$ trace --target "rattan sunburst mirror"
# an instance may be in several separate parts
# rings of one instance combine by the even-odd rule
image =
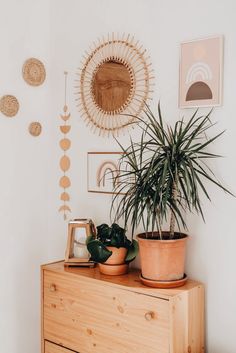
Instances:
[[[120,130],[132,124],[135,120],[134,116],[138,116],[142,111],[151,94],[154,76],[151,67],[150,58],[141,44],[129,35],[125,35],[121,36],[112,34],[106,38],[99,39],[97,43],[94,43],[89,52],[86,51],[83,57],[82,67],[79,69],[76,87],[77,98],[77,105],[82,116],[93,131],[103,135],[118,134]]]

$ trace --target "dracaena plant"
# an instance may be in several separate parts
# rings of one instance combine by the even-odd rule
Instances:
[[[130,220],[133,235],[137,226],[142,223],[145,231],[151,230],[153,234],[154,230],[158,230],[161,238],[163,223],[169,220],[169,239],[182,235],[174,231],[182,226],[186,229],[185,216],[185,211],[196,212],[204,218],[200,197],[200,191],[210,200],[210,196],[207,190],[206,182],[211,182],[224,191],[232,195],[217,179],[207,163],[209,159],[221,157],[208,151],[209,146],[222,135],[224,131],[210,138],[207,137],[207,132],[213,125],[210,119],[211,110],[207,115],[200,115],[197,109],[187,123],[184,118],[176,122],[173,127],[163,123],[159,102],[157,118],[147,105],[145,112],[145,118],[136,117],[139,127],[142,131],[140,141],[135,143],[131,138],[129,147],[125,148],[118,142],[123,152],[122,160],[125,161],[126,167],[121,169],[118,183],[116,183],[115,194],[113,198],[111,210],[115,210],[115,219],[124,218],[125,228]]]

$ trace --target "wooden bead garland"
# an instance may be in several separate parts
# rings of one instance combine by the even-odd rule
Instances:
[[[63,114],[60,115],[60,118],[63,120],[64,124],[60,126],[60,130],[63,135],[63,137],[59,142],[60,148],[61,148],[63,152],[63,156],[61,158],[59,163],[61,171],[63,172],[63,176],[59,179],[59,184],[63,191],[60,196],[60,200],[63,201],[63,205],[59,208],[59,212],[63,212],[65,221],[67,218],[67,214],[72,211],[68,205],[68,203],[70,200],[70,196],[67,190],[71,185],[71,183],[70,179],[66,174],[66,173],[70,168],[70,159],[66,154],[66,152],[70,149],[71,145],[71,143],[70,139],[68,139],[67,135],[69,132],[71,127],[72,126],[68,125],[68,121],[70,118],[70,113],[68,113],[68,107],[66,102],[67,96],[67,72],[64,72],[65,78],[65,98],[63,110]]]

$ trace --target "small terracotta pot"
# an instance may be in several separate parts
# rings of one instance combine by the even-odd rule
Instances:
[[[127,273],[128,271],[128,264],[125,263],[117,265],[111,265],[104,263],[99,263],[99,269],[102,274],[109,275],[122,275]]]
[[[113,252],[112,253],[112,254],[105,263],[105,264],[114,265],[124,264],[127,253],[127,248],[121,247],[119,248],[107,246],[107,249]]]
[[[138,239],[140,256],[141,262],[141,266],[142,276],[147,279],[159,281],[165,281],[178,280],[183,278],[184,274],[185,257],[186,249],[186,242],[188,238],[186,234],[181,234],[181,238],[177,239],[169,240],[163,240],[157,239],[159,233],[155,232],[152,238],[152,233],[148,232],[146,238],[146,233],[144,233],[137,235]],[[169,232],[162,232],[163,238],[165,239]],[[174,233],[177,235],[180,233]]]
[[[112,255],[109,257],[107,261],[103,263],[99,263],[99,269],[101,273],[108,275],[119,275],[126,274],[128,271],[128,264],[125,263],[125,259],[127,254],[127,249],[123,247],[119,248],[113,247],[107,247],[108,250],[112,251]]]

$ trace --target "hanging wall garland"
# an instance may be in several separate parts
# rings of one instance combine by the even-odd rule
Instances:
[[[63,212],[65,221],[67,218],[67,213],[72,211],[68,205],[69,200],[70,202],[70,197],[67,191],[71,184],[70,180],[66,173],[70,168],[70,160],[68,156],[66,154],[68,150],[69,150],[71,145],[71,141],[67,138],[67,134],[69,133],[71,127],[72,126],[68,125],[68,121],[70,118],[70,113],[68,113],[67,98],[67,72],[64,72],[65,78],[65,102],[64,100],[63,114],[59,116],[64,121],[64,125],[60,125],[60,130],[63,135],[63,139],[60,140],[60,146],[63,151],[63,155],[60,160],[60,169],[62,170],[63,174],[63,175],[60,179],[59,184],[60,186],[63,190],[60,197],[61,201],[63,201],[63,205],[59,208],[59,212]]]
[[[84,56],[83,64],[78,73],[80,77],[77,81],[76,92],[79,96],[77,99],[79,111],[92,130],[103,135],[117,134],[123,128],[134,122],[135,118],[132,116],[138,116],[144,108],[146,102],[150,97],[152,83],[154,78],[151,67],[150,57],[146,55],[146,50],[133,37],[124,35],[120,37],[113,34],[105,38],[99,39],[98,43],[94,43],[94,47]]]

